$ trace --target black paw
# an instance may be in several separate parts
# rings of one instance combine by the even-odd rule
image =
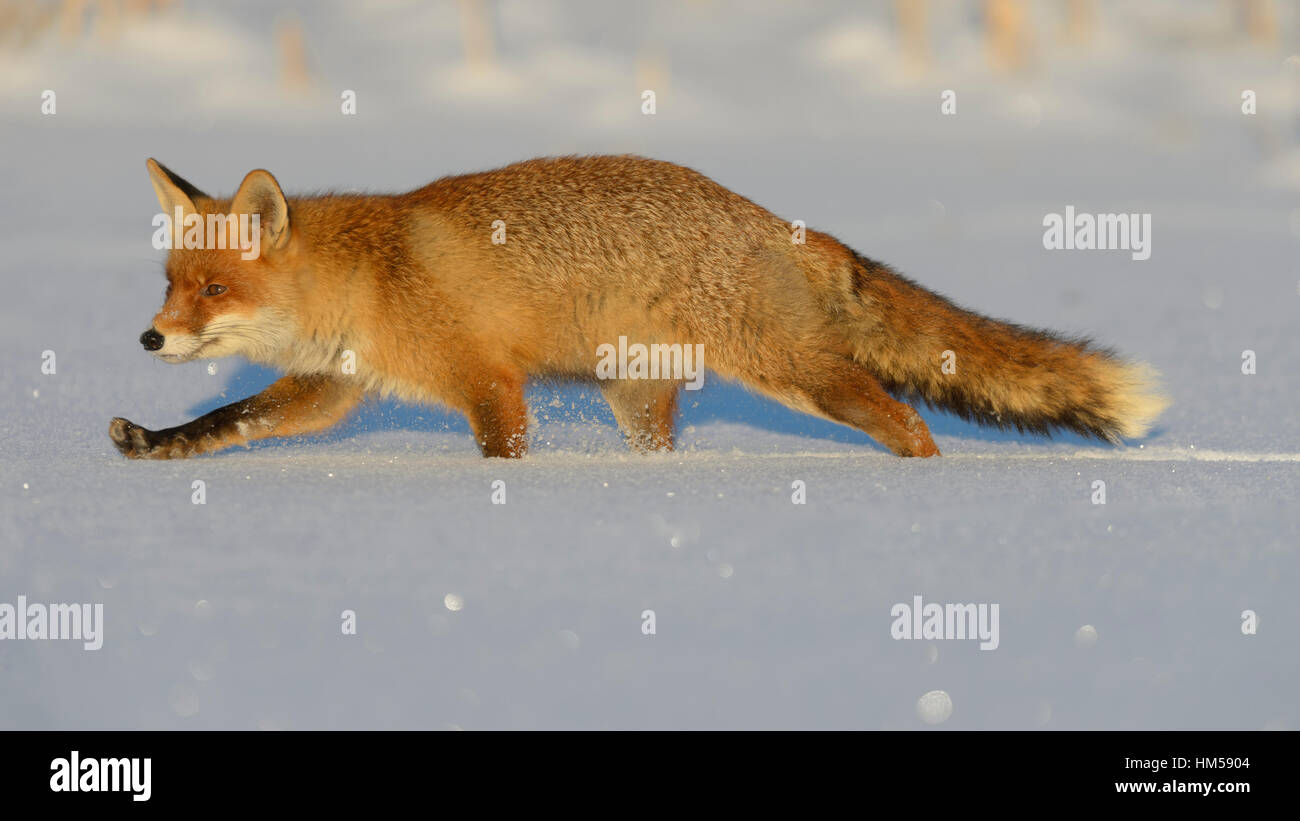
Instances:
[[[148,458],[153,455],[155,444],[152,440],[153,432],[139,426],[123,418],[115,418],[110,422],[109,433],[110,437],[120,452],[129,458]]]

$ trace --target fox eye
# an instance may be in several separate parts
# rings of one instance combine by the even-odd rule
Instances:
[[[222,294],[227,290],[226,286],[218,284],[210,284],[204,289],[203,293],[208,296],[214,296]]]

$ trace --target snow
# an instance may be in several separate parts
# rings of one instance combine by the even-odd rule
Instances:
[[[818,14],[779,4],[677,4],[653,8],[508,2],[498,6],[498,66],[484,76],[464,68],[454,4],[393,3],[298,5],[317,93],[292,101],[278,91],[274,35],[249,2],[122,24],[121,41],[48,39],[0,54],[1,165],[6,186],[0,236],[0,601],[103,602],[106,624],[101,651],[62,641],[0,641],[0,728],[928,728],[1152,728],[1298,728],[1297,498],[1300,494],[1299,228],[1300,86],[1300,22],[1289,12],[1276,50],[1214,39],[1218,3],[1101,4],[1102,28],[1090,48],[1058,46],[1052,21],[1041,21],[1035,70],[1009,79],[989,71],[971,19],[936,10],[931,73],[918,79],[901,70],[888,10],[831,2]],[[229,193],[251,167],[269,167],[288,190],[388,190],[544,153],[635,151],[693,166],[789,219],[802,219],[969,307],[1017,322],[1088,334],[1158,368],[1175,403],[1149,438],[1117,449],[1068,436],[1052,440],[988,431],[923,408],[943,458],[897,460],[859,433],[792,412],[709,376],[703,391],[684,395],[679,452],[644,457],[627,453],[594,390],[546,385],[533,387],[534,452],[520,463],[479,458],[463,419],[434,408],[375,403],[329,435],[176,462],[124,461],[106,436],[111,416],[163,428],[258,390],[276,375],[236,360],[163,365],[136,342],[162,298],[161,255],[149,246],[155,204],[143,160],[155,156],[201,187]],[[1153,256],[1043,249],[1042,217],[1071,205],[1085,211],[1153,214]],[[1000,604],[1000,644],[891,639],[891,605],[924,600]],[[655,116],[639,113],[647,53],[669,68]],[[339,115],[340,89],[357,90],[358,116]],[[939,114],[939,91],[958,91],[958,114]],[[1259,91],[1259,114],[1239,113],[1243,88]],[[40,91],[57,90],[58,114],[40,115]],[[1258,613],[1258,634],[1242,635],[1244,610]],[[357,635],[341,633],[343,610],[356,612]],[[1258,355],[1257,374],[1240,372],[1245,349]],[[43,351],[57,353],[56,374],[41,373]],[[791,503],[794,481],[806,483],[806,505]],[[1095,480],[1106,482],[1106,505],[1092,504]]]

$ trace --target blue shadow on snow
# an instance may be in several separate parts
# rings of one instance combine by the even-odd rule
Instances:
[[[679,426],[717,422],[747,425],[775,433],[880,448],[879,444],[861,432],[793,410],[709,373],[702,390],[681,392]],[[341,425],[313,438],[319,441],[340,441],[365,432],[387,430],[439,431],[470,433],[468,424],[462,414],[440,406],[427,406],[388,400],[368,400]],[[580,418],[614,426],[614,418],[596,389],[578,384],[544,383],[530,386],[528,397],[531,405],[542,418],[555,418],[546,404],[557,397]],[[260,391],[280,376],[272,370],[243,361],[229,376],[222,394],[191,407],[188,412],[195,417]],[[947,413],[922,407],[918,408],[935,436],[949,436],[988,442],[1032,441],[1040,437],[981,427]],[[1072,433],[1056,433],[1052,440],[1087,447],[1105,446]],[[276,447],[286,440],[263,440],[254,447]]]

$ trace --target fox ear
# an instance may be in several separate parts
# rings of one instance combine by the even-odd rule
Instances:
[[[198,198],[208,198],[208,196],[191,184],[155,160],[151,158],[146,163],[149,174],[160,205],[169,218],[174,212],[175,207],[181,206],[184,215],[197,211],[194,200]]]
[[[289,238],[289,207],[279,184],[268,171],[259,169],[251,172],[246,176],[233,198],[231,212],[238,214],[258,214],[265,246],[275,249],[285,247]]]

